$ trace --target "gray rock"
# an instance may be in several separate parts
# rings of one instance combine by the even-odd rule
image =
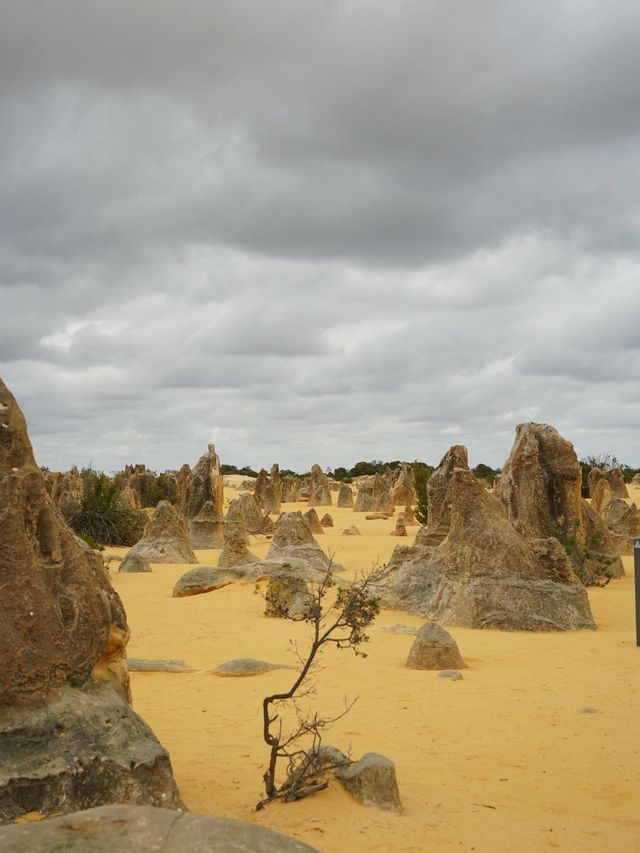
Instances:
[[[328,479],[318,464],[314,464],[311,469],[309,481],[309,507],[320,506],[332,506],[332,501]]]
[[[238,580],[238,574],[226,569],[222,569],[200,566],[188,571],[179,578],[173,589],[173,597],[183,597],[201,594],[221,588]]]
[[[266,560],[297,559],[304,560],[310,567],[325,572],[331,561],[314,538],[301,512],[284,512],[279,519],[266,556]],[[334,563],[331,568],[336,572],[343,571],[343,567]]]
[[[428,622],[421,627],[411,648],[406,662],[407,668],[426,670],[446,670],[467,667],[461,656],[456,643],[452,636],[445,630],[433,622]]]
[[[224,527],[224,545],[218,560],[218,568],[222,568],[246,566],[251,563],[256,563],[259,558],[248,550],[248,538],[242,517],[238,516],[236,521],[230,520],[226,520]]]
[[[197,549],[217,549],[223,547],[224,539],[224,524],[222,515],[218,513],[216,507],[212,501],[207,501],[201,508],[197,515],[187,520],[187,528],[192,548]]]
[[[417,635],[419,629],[415,627],[401,624],[394,625],[383,628],[383,631],[387,633],[406,635]]]
[[[119,568],[119,572],[124,573],[147,573],[152,571],[149,561],[142,555],[129,551],[120,564]]]
[[[185,812],[147,806],[109,805],[29,824],[4,827],[0,828],[0,851],[7,853],[51,853],[55,851],[69,851],[73,853],[184,853],[286,853],[314,853],[314,848],[269,829],[245,822],[201,816]]]
[[[225,677],[245,677],[258,675],[270,671],[278,669],[294,669],[296,668],[286,664],[277,664],[250,658],[240,658],[231,660],[219,665],[212,671],[214,675]]]
[[[344,508],[352,508],[354,504],[353,491],[349,484],[343,483],[339,489],[337,501],[337,506]]]
[[[384,756],[376,753],[366,753],[360,760],[335,771],[335,776],[343,783],[344,787],[365,805],[371,806],[398,813],[402,810],[394,763]]]
[[[195,671],[185,661],[181,660],[142,659],[132,658],[128,658],[126,662],[129,672],[159,672],[182,673]]]
[[[573,573],[566,555],[551,542],[547,549],[541,549],[540,539],[534,542],[535,550],[509,521],[499,501],[484,488],[468,469],[455,468],[451,477],[446,502],[449,507],[449,529],[446,537],[438,547],[421,546],[406,550],[406,560],[394,565],[393,559],[387,567],[394,569],[388,575],[389,590],[382,597],[386,606],[404,607],[414,613],[419,613],[441,624],[480,628],[495,628],[511,630],[570,630],[595,627],[586,590]]]
[[[302,581],[313,583],[321,582],[326,576],[327,568],[317,568],[313,566],[304,558],[282,558],[280,559],[267,559],[246,567],[245,580],[259,581],[270,578],[296,578]],[[342,567],[338,566],[334,570],[342,572]],[[335,578],[336,583],[340,582]]]
[[[354,505],[354,512],[383,512],[393,516],[395,511],[395,507],[390,490],[380,475],[376,473],[375,475],[360,480],[357,494]]]
[[[181,804],[172,773],[169,756],[149,727],[130,707],[122,696],[106,683],[91,683],[82,688],[64,687],[53,689],[43,698],[15,706],[10,715],[2,717],[0,723],[0,821],[10,821],[27,812],[66,813],[107,803],[122,802],[179,808]]]
[[[185,521],[173,505],[165,500],[159,502],[153,515],[146,525],[142,539],[130,549],[128,553],[142,556],[150,562],[161,563],[198,563],[197,559],[190,545]]]
[[[438,677],[449,679],[455,681],[459,680],[463,680],[463,676],[460,672],[453,670],[446,670],[438,672]]]

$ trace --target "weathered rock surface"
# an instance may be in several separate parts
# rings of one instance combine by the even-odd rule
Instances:
[[[34,823],[0,828],[0,851],[15,853],[51,853],[55,851],[68,851],[72,853],[151,853],[156,850],[165,853],[317,853],[312,847],[274,831],[251,823],[208,817],[149,806],[111,805],[91,809]]]
[[[612,554],[613,548],[604,526],[594,513],[592,519],[588,506],[581,496],[582,472],[573,446],[552,427],[546,424],[526,423],[517,426],[515,443],[503,468],[499,486],[495,490],[517,531],[528,540],[553,537],[559,540],[568,553],[573,569],[584,584],[593,583],[598,571],[598,554],[606,557]],[[596,537],[588,528],[599,528]]]
[[[283,512],[278,522],[266,556],[266,560],[284,560],[297,559],[305,561],[312,568],[324,572],[329,567],[330,559],[315,540],[301,512]],[[341,571],[342,567],[333,563],[333,571]]]
[[[237,521],[227,520],[224,527],[224,543],[223,548],[218,559],[218,568],[247,566],[258,561],[258,557],[249,551],[248,544],[248,539],[241,516],[239,516]]]
[[[181,673],[195,671],[184,660],[166,659],[149,659],[127,658],[127,669],[131,672],[158,672]]]
[[[227,521],[234,522],[241,521],[246,531],[251,534],[259,534],[264,533],[265,519],[253,495],[249,494],[244,494],[230,503],[227,515]]]
[[[394,763],[384,756],[376,753],[366,753],[360,760],[345,767],[341,767],[335,770],[335,775],[343,784],[345,788],[366,806],[372,806],[397,813],[401,812],[402,808]]]
[[[400,515],[396,521],[395,529],[392,531],[391,535],[403,537],[407,537],[407,532],[404,520]]]
[[[311,468],[309,486],[309,506],[331,506],[332,502],[331,493],[328,479],[318,464],[314,464]]]
[[[94,668],[111,656],[113,672],[118,673],[118,656],[124,658],[128,632],[125,614],[119,597],[112,587],[100,556],[76,537],[66,524],[47,493],[42,473],[35,462],[24,418],[13,396],[0,379],[0,584],[2,588],[2,616],[0,623],[0,708],[62,684],[80,685],[88,681]],[[116,679],[126,685],[126,671],[121,667]]]
[[[282,483],[282,501],[287,503],[290,502],[296,502],[298,497],[299,482],[297,478],[290,474],[286,474]]]
[[[142,539],[130,549],[129,554],[142,556],[150,562],[159,563],[198,563],[197,559],[191,547],[185,522],[173,505],[167,501],[161,501],[145,527]]]
[[[358,528],[354,525],[350,525],[342,531],[342,535],[351,536],[357,536],[362,535]]]
[[[224,482],[219,458],[213,444],[209,444],[207,452],[201,457],[191,471],[186,483],[183,510],[184,517],[189,520],[198,516],[205,505],[209,502],[213,503],[215,518],[222,519],[223,513],[224,491]]]
[[[428,524],[420,533],[421,539],[420,544],[434,546],[439,545],[448,535],[450,523],[449,505],[446,499],[448,490],[452,479],[454,470],[458,468],[468,470],[468,459],[466,447],[459,445],[454,445],[449,448],[427,482]]]
[[[260,471],[255,485],[254,496],[256,502],[262,513],[275,513],[280,512],[282,497],[282,486],[278,464],[274,464],[269,475],[264,468]]]
[[[295,669],[295,667],[285,664],[277,664],[251,658],[241,658],[231,660],[219,665],[212,671],[214,675],[222,677],[249,677],[262,674],[266,672],[278,669]]]
[[[589,497],[593,498],[595,489],[598,483],[603,479],[608,482],[612,493],[612,497],[617,498],[628,498],[629,496],[624,479],[624,474],[622,470],[605,465],[601,468],[597,467],[591,469],[588,475]]]
[[[123,489],[118,497],[118,506],[122,509],[131,512],[138,512],[141,507],[139,497],[136,491],[127,485]]]
[[[337,500],[337,507],[350,508],[354,506],[353,491],[350,485],[344,483],[340,485]]]
[[[414,526],[418,525],[413,509],[410,505],[406,505],[402,513],[402,517],[406,526]]]
[[[182,575],[177,581],[173,590],[173,597],[186,597],[205,593],[219,589],[232,583],[238,579],[238,574],[225,569],[202,566],[198,566]]]
[[[46,475],[46,485],[52,500],[66,519],[70,519],[81,510],[84,494],[84,482],[76,466],[72,466],[70,471],[62,473],[51,472]]]
[[[295,577],[273,577],[269,579],[265,597],[265,615],[272,617],[287,618],[297,622],[309,617],[312,611],[313,599],[306,582]]]
[[[373,512],[369,513],[366,513],[365,518],[367,520],[385,520],[393,516],[391,513],[383,512]]]
[[[197,515],[187,520],[187,528],[191,545],[195,549],[215,549],[222,548],[224,543],[224,522],[212,501],[206,501]]]
[[[384,512],[392,515],[395,511],[395,506],[392,496],[383,479],[378,473],[371,477],[364,479],[360,482],[356,499],[354,505],[354,512]]]
[[[486,627],[527,630],[561,630],[594,627],[586,591],[573,573],[566,556],[555,542],[544,544],[536,540],[539,553],[512,527],[499,501],[485,489],[467,467],[454,470],[446,499],[450,509],[449,534],[439,546],[415,546],[395,555],[387,566],[389,591],[382,594],[387,606],[398,606],[423,615],[439,623],[481,628]]]
[[[151,567],[148,560],[140,554],[132,553],[130,550],[125,557],[120,563],[119,572],[126,573],[148,573],[152,571]]]
[[[409,653],[406,664],[408,668],[427,670],[441,670],[465,668],[466,665],[460,654],[457,644],[451,635],[441,627],[432,622],[427,622],[419,630]]]
[[[604,521],[611,535],[617,553],[621,555],[633,555],[634,540],[640,537],[640,512],[635,504],[627,504],[622,498],[613,498],[605,508],[603,515]]]
[[[303,516],[312,534],[324,534],[324,530],[317,513],[314,508],[310,508]]]
[[[394,504],[402,506],[415,503],[416,498],[415,487],[415,480],[412,466],[406,463],[401,463],[401,466],[395,478],[391,487],[391,493]]]
[[[607,480],[603,476],[595,484],[591,497],[591,506],[597,513],[601,515],[604,509],[611,500],[612,498],[612,490]]]
[[[75,811],[106,803],[125,802],[177,808],[181,806],[168,755],[145,722],[132,710],[121,694],[108,684],[86,683],[82,689],[69,686],[54,688],[42,698],[22,702],[0,717],[0,820],[9,821],[29,812],[55,813]]]
[[[320,522],[323,528],[326,527],[333,527],[334,525],[333,518],[329,513],[325,513],[321,519]]]

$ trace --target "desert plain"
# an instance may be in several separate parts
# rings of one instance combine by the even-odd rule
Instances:
[[[359,850],[400,851],[445,850],[506,851],[634,851],[640,849],[640,652],[635,643],[632,557],[623,557],[626,576],[587,590],[597,630],[537,632],[449,628],[468,666],[459,682],[441,678],[436,672],[408,670],[404,665],[414,636],[384,630],[397,624],[419,628],[424,619],[384,608],[371,628],[366,658],[355,657],[350,650],[326,650],[316,677],[315,705],[328,716],[341,711],[345,700],[358,699],[349,713],[333,725],[325,740],[357,758],[367,752],[379,752],[395,761],[403,811],[398,815],[363,806],[335,781],[325,790],[296,803],[274,803],[256,812],[268,750],[262,739],[262,698],[290,685],[291,670],[281,669],[246,678],[217,678],[211,670],[231,658],[252,657],[293,666],[292,640],[302,652],[309,639],[309,625],[265,617],[263,600],[251,583],[235,583],[205,594],[174,599],[173,584],[191,565],[152,564],[153,573],[125,574],[111,562],[111,581],[124,602],[131,631],[129,657],[185,660],[192,673],[131,672],[133,707],[150,725],[169,752],[182,800],[193,812],[253,822],[276,829],[328,853]],[[347,579],[388,560],[398,540],[391,535],[395,519],[367,520],[351,508],[327,507],[335,522],[317,541],[344,566]],[[270,543],[265,536],[251,536],[249,548],[263,558]],[[201,565],[216,566],[219,550],[195,551]],[[234,478],[226,478],[225,504],[239,494]],[[345,537],[341,531],[355,522],[362,536]],[[629,502],[640,503],[640,487],[629,486]],[[282,511],[308,508],[304,502],[282,505]],[[126,549],[109,548],[109,552],[124,556]],[[409,528],[409,543],[418,528]]]

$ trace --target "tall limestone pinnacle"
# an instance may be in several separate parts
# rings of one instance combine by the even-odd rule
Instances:
[[[61,684],[83,685],[94,670],[111,679],[128,696],[128,676],[122,663],[129,635],[125,614],[119,597],[112,587],[99,555],[81,542],[67,526],[46,491],[43,475],[35,461],[24,418],[13,396],[0,379],[0,579],[2,587],[2,618],[0,622],[0,674],[3,688],[0,692],[0,706]]]
[[[65,813],[106,803],[125,802],[177,808],[181,806],[168,755],[144,721],[131,709],[126,654],[129,631],[123,605],[113,588],[99,555],[75,536],[46,492],[43,474],[36,465],[24,417],[6,385],[0,381],[0,629],[0,824],[28,812]]]

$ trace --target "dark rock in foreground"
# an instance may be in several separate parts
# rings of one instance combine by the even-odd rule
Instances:
[[[243,822],[202,816],[147,806],[108,805],[25,825],[0,828],[0,852],[7,853],[51,853],[55,851],[69,851],[73,853],[151,853],[156,850],[165,853],[317,853],[314,848],[269,829]]]
[[[151,729],[131,708],[122,696],[107,684],[94,683],[83,688],[61,687],[50,691],[44,699],[25,702],[0,718],[0,820],[7,822],[29,812],[55,813],[75,811],[107,803],[123,802],[177,808],[181,805],[168,754],[155,737]]]

